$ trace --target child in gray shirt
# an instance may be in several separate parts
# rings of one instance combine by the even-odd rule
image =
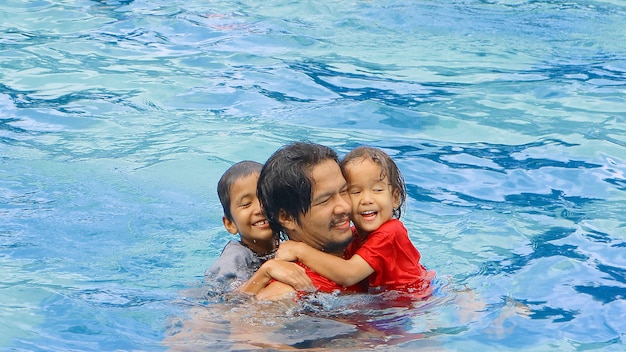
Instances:
[[[263,164],[252,161],[242,161],[233,165],[223,174],[218,183],[217,191],[224,213],[222,220],[224,226],[228,232],[234,235],[239,234],[239,241],[233,240],[229,241],[216,261],[205,273],[205,279],[215,284],[226,286],[227,290],[232,290],[245,281],[267,260],[273,258],[277,245],[271,229],[262,211],[256,192],[257,182]]]

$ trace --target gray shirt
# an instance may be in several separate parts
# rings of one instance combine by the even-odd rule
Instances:
[[[229,241],[223,250],[220,256],[216,261],[205,273],[205,280],[209,283],[224,286],[230,291],[249,279],[256,270],[268,259],[272,256],[259,256],[250,249],[242,244],[238,241]]]

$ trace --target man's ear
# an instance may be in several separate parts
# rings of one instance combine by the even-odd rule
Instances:
[[[235,235],[239,232],[235,222],[229,219],[225,216],[222,217],[223,224],[227,231],[232,234]]]
[[[294,218],[288,214],[285,210],[281,209],[278,214],[278,220],[282,227],[286,230],[293,230],[295,229],[297,224],[296,223]]]

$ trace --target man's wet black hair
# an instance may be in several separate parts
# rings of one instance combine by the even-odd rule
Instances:
[[[272,154],[265,164],[261,172],[258,183],[257,192],[264,212],[275,237],[284,232],[279,222],[279,212],[283,210],[298,223],[300,214],[305,214],[311,209],[312,186],[311,171],[317,165],[327,160],[332,160],[338,163],[337,153],[331,148],[318,144],[306,142],[295,142],[282,147]]]

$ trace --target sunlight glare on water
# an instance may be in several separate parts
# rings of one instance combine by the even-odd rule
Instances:
[[[281,1],[246,2],[102,0],[50,1],[7,0],[0,5],[0,350],[164,350],[173,345],[186,349],[244,350],[257,348],[431,350],[620,351],[624,349],[626,304],[626,43],[626,6],[620,1]],[[434,297],[399,307],[387,296],[361,295],[341,297],[321,294],[292,307],[260,302],[229,301],[207,288],[202,276],[232,237],[222,228],[222,210],[215,191],[217,181],[227,167],[244,158],[264,162],[276,148],[298,139],[329,145],[341,155],[360,144],[380,147],[395,159],[407,181],[408,203],[402,219],[427,268],[437,270]],[[190,323],[202,322],[192,331],[183,330]]]

